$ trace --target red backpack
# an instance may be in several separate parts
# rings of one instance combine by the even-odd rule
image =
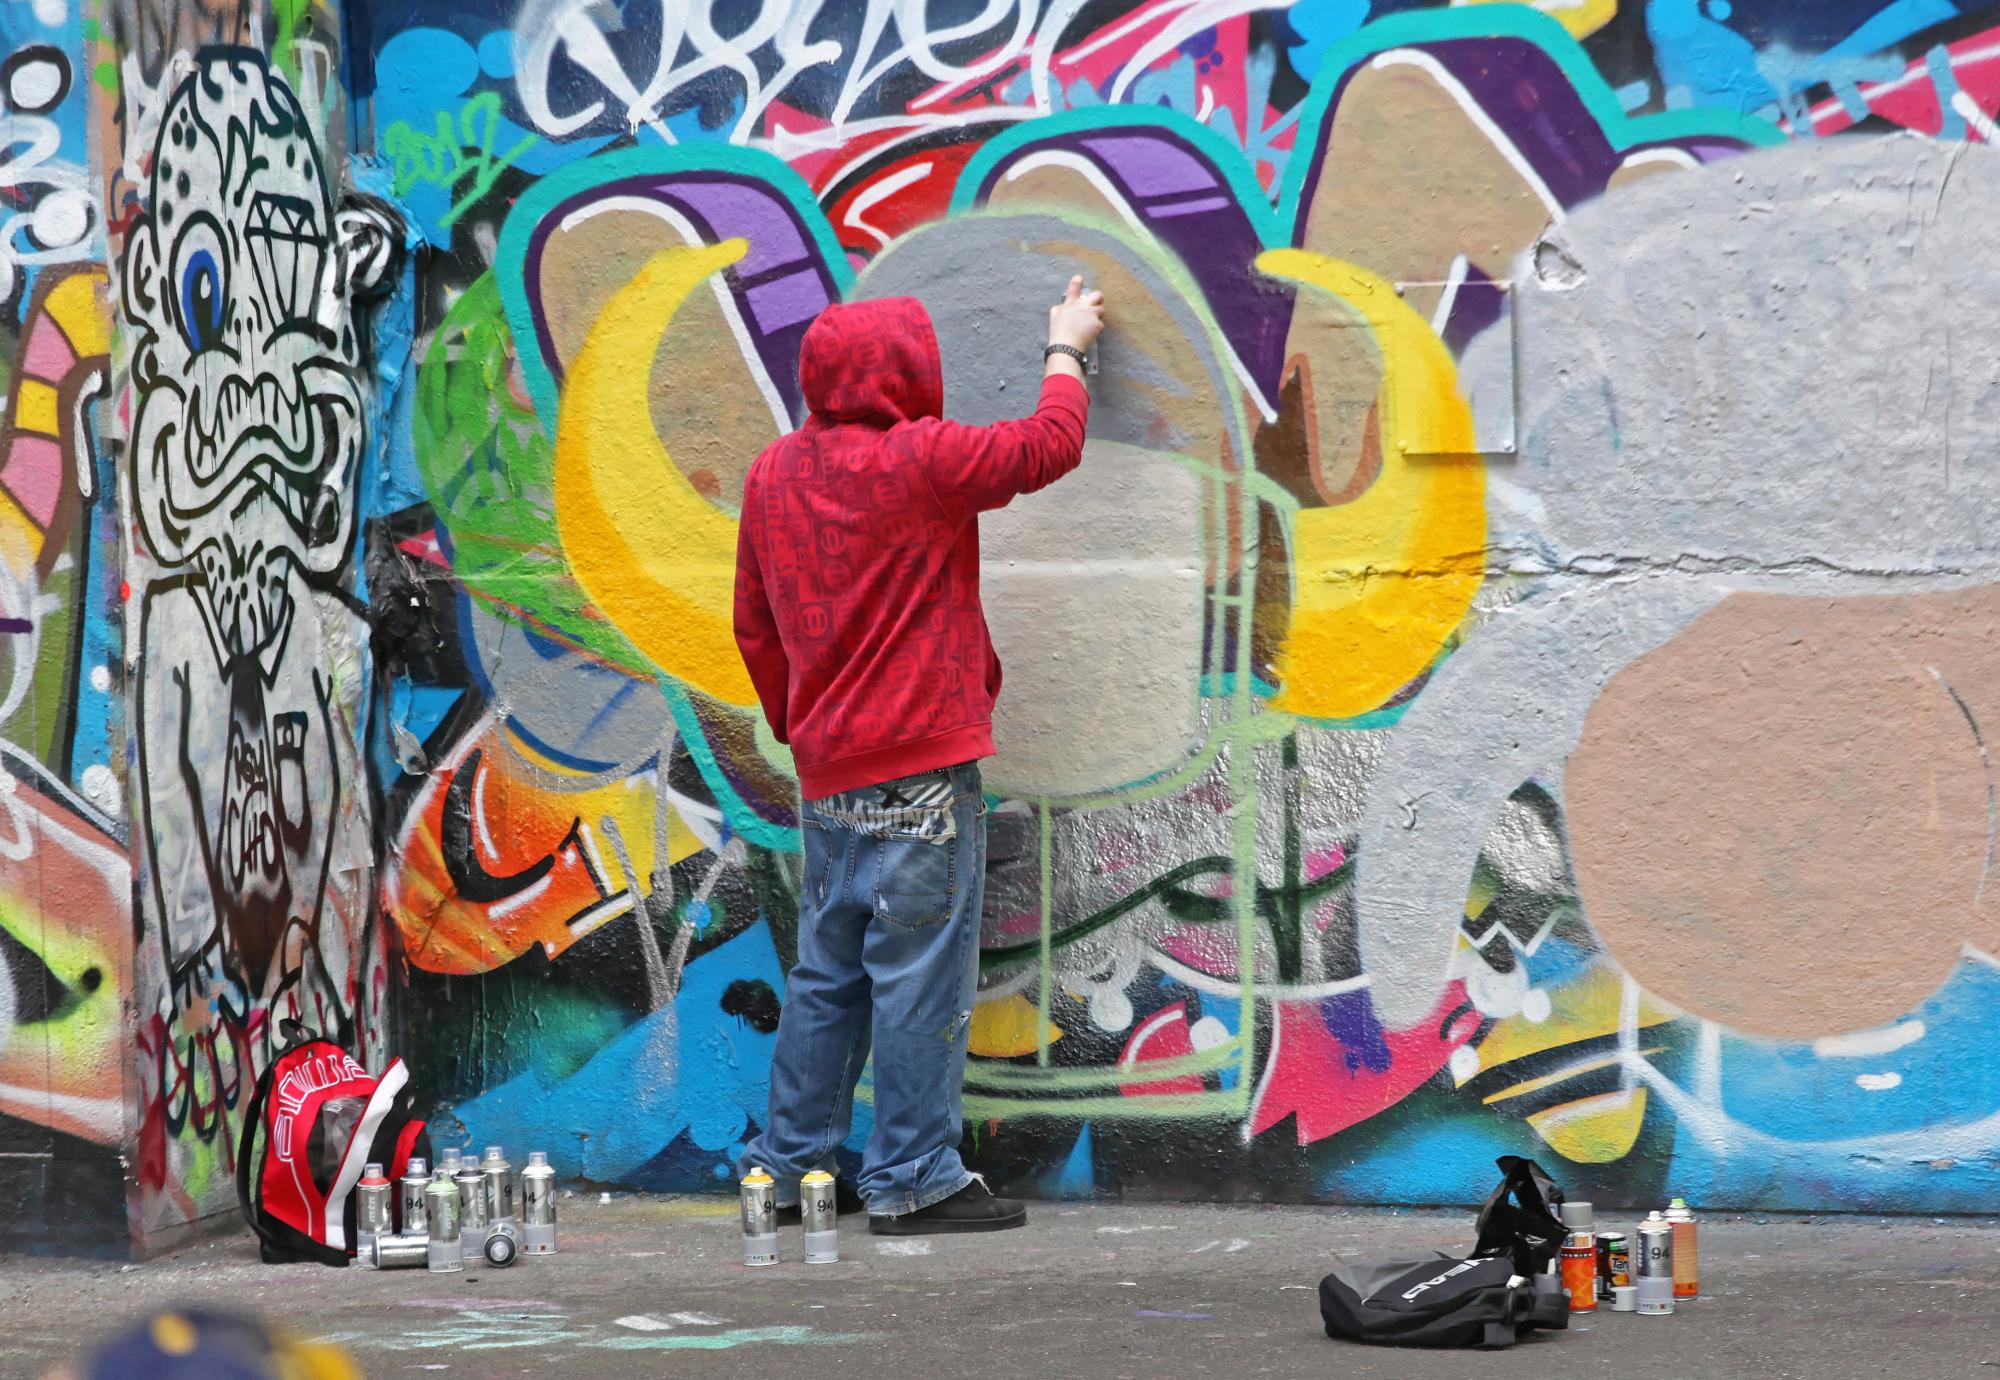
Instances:
[[[379,1077],[370,1074],[338,1044],[309,1034],[294,1020],[279,1026],[287,1041],[259,1078],[244,1119],[236,1166],[239,1206],[261,1242],[261,1258],[268,1264],[307,1260],[340,1267],[351,1263],[356,1235],[356,1205],[351,1191],[367,1163],[381,1163],[392,1182],[405,1172],[411,1156],[431,1154],[424,1121],[416,1118],[407,1068],[396,1058]],[[253,1157],[260,1129],[264,1132],[261,1162]]]

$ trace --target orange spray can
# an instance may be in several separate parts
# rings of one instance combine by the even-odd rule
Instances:
[[[1597,1305],[1597,1255],[1594,1237],[1594,1208],[1590,1202],[1566,1202],[1559,1207],[1561,1219],[1568,1230],[1561,1249],[1561,1280],[1572,1312],[1596,1311]]]
[[[1664,1215],[1672,1227],[1674,1256],[1673,1291],[1675,1299],[1690,1299],[1698,1297],[1698,1276],[1697,1219],[1682,1197],[1674,1197]]]

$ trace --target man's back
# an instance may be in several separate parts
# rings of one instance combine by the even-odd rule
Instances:
[[[780,439],[759,456],[747,477],[740,523],[735,617],[738,641],[773,732],[790,746],[807,800],[991,754],[991,713],[1001,676],[980,605],[977,515],[1054,481],[1079,463],[1088,408],[1087,392],[1072,376],[1051,375],[1032,417],[976,429],[942,421],[941,364],[928,316],[915,299],[895,298],[828,308],[809,330],[802,346],[800,381],[811,415],[803,428]]]

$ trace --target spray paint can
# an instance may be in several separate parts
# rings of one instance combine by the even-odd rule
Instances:
[[[428,1235],[428,1225],[425,1195],[430,1179],[427,1162],[423,1157],[412,1157],[407,1162],[406,1171],[399,1181],[398,1210],[399,1229],[402,1234],[422,1237]]]
[[[1625,1232],[1611,1231],[1597,1236],[1599,1292],[1600,1302],[1615,1302],[1617,1289],[1632,1286],[1629,1238]]]
[[[428,1258],[428,1238],[420,1234],[384,1234],[377,1237],[373,1244],[372,1267],[383,1270],[425,1268]]]
[[[438,1167],[449,1177],[454,1178],[462,1166],[462,1153],[458,1147],[446,1147],[441,1152]]]
[[[356,1220],[356,1263],[368,1268],[374,1267],[374,1244],[377,1237],[389,1234],[393,1229],[390,1217],[390,1186],[379,1163],[368,1163],[355,1189],[357,1205]]]
[[[555,1178],[544,1151],[532,1151],[521,1175],[524,1253],[531,1255],[552,1255],[556,1253],[556,1223]]]
[[[801,1204],[804,1235],[804,1259],[807,1264],[838,1263],[837,1207],[834,1175],[822,1170],[814,1170],[801,1179]]]
[[[510,1267],[520,1255],[520,1237],[517,1227],[510,1221],[502,1221],[494,1224],[487,1233],[482,1245],[482,1254],[488,1265],[498,1268]]]
[[[457,1190],[461,1256],[465,1260],[479,1260],[490,1224],[486,1210],[484,1177],[477,1163],[463,1159],[454,1180]]]
[[[459,1194],[457,1186],[447,1169],[441,1165],[426,1190],[426,1209],[430,1232],[428,1239],[427,1263],[430,1272],[460,1272],[463,1268],[459,1219]]]
[[[1659,1316],[1671,1314],[1675,1310],[1673,1287],[1674,1259],[1673,1227],[1655,1210],[1637,1229],[1638,1246],[1637,1277],[1637,1312],[1642,1315]]]
[[[1561,1248],[1561,1279],[1572,1312],[1594,1311],[1597,1307],[1597,1263],[1594,1236],[1594,1207],[1588,1201],[1572,1201],[1562,1204],[1559,1210],[1564,1225],[1569,1229]]]
[[[502,1146],[486,1146],[484,1157],[479,1167],[482,1177],[487,1221],[489,1226],[505,1223],[516,1226],[515,1195],[511,1166],[504,1156]]]
[[[778,1241],[775,1216],[775,1182],[767,1172],[758,1166],[741,1180],[741,1220],[745,1266],[756,1267],[775,1265],[778,1260]]]
[[[1682,1197],[1674,1197],[1663,1216],[1672,1225],[1674,1258],[1674,1296],[1677,1300],[1692,1299],[1699,1295],[1698,1268],[1697,1219]]]

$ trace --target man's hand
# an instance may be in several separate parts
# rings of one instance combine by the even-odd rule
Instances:
[[[1104,326],[1104,294],[1100,291],[1084,292],[1082,275],[1070,278],[1063,300],[1050,309],[1048,343],[1068,345],[1086,351],[1099,335]]]

